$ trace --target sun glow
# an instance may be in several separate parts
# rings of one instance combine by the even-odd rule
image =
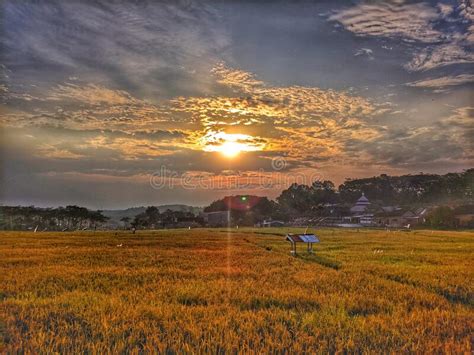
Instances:
[[[228,158],[234,158],[243,152],[258,151],[263,150],[265,144],[258,138],[244,134],[230,134],[223,132],[216,132],[210,131],[202,139],[205,151],[218,152]]]
[[[219,146],[218,149],[223,155],[227,157],[232,158],[238,155],[239,153],[243,151],[245,147],[238,143],[234,142],[228,141]]]

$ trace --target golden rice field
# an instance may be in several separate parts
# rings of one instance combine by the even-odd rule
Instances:
[[[283,236],[287,229],[196,230],[143,231],[133,235],[128,232],[100,232],[56,233],[0,232],[0,353],[119,353],[181,352],[216,353],[254,352],[263,353],[406,352],[429,353],[472,353],[474,345],[474,233],[430,231],[396,232],[361,230],[320,230],[321,244],[316,246],[316,255],[292,257]]]

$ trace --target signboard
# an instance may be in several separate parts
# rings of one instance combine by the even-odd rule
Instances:
[[[303,242],[308,243],[319,243],[319,239],[316,235],[312,234],[306,234],[302,235],[299,235]]]
[[[288,234],[287,237],[287,239],[294,243],[299,243],[297,242],[304,243],[318,243],[320,242],[319,237],[313,234],[302,234],[298,235],[292,234]]]

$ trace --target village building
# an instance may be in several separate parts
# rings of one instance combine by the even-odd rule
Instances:
[[[357,201],[354,206],[349,209],[352,215],[349,220],[349,223],[356,224],[363,226],[372,226],[373,222],[374,214],[369,212],[369,210],[371,203],[363,192],[362,195]]]
[[[375,214],[374,223],[379,226],[395,228],[408,227],[410,228],[425,222],[425,218],[428,211],[426,208],[419,208],[415,210],[406,210],[399,208],[389,210],[385,209]]]
[[[363,214],[369,207],[370,205],[370,203],[369,201],[363,192],[362,195],[357,201],[354,206],[350,208],[350,212],[355,215]]]

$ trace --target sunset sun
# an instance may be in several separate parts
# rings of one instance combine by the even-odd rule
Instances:
[[[227,141],[220,146],[218,147],[218,151],[220,151],[224,156],[229,158],[233,158],[240,154],[244,147],[240,143],[229,141]]]
[[[240,153],[245,152],[258,151],[263,150],[265,145],[256,137],[244,134],[231,134],[223,132],[216,132],[210,131],[202,139],[204,147],[202,150],[212,152],[217,152],[228,158],[236,158]]]

